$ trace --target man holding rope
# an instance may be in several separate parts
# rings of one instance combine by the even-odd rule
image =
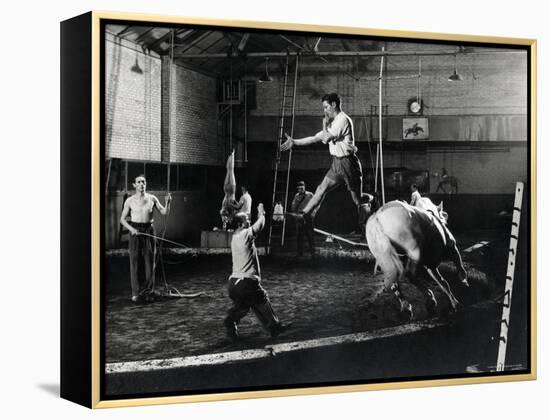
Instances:
[[[300,139],[294,139],[285,133],[287,139],[281,146],[282,151],[290,150],[295,146],[305,146],[320,142],[329,146],[329,151],[332,157],[332,164],[321,183],[317,188],[313,197],[299,215],[310,220],[321,204],[326,194],[340,185],[346,185],[357,208],[360,222],[365,221],[371,211],[372,195],[362,193],[362,170],[360,162],[356,154],[358,150],[355,144],[353,125],[351,118],[341,110],[341,100],[338,94],[332,93],[323,96],[321,100],[324,114],[323,123],[323,129],[314,135]]]
[[[156,196],[146,193],[146,180],[144,175],[137,175],[133,184],[135,191],[134,195],[130,196],[124,204],[120,222],[130,233],[129,242],[130,276],[132,295],[132,302],[137,303],[153,300],[152,289],[154,281],[154,265],[156,249],[153,221],[153,213],[155,208],[161,215],[167,215],[170,211],[171,196],[169,193],[165,198],[165,207],[160,203]],[[144,265],[144,282],[140,281],[138,274],[140,258]],[[130,221],[126,220],[130,214]]]

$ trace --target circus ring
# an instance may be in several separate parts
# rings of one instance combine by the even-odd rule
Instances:
[[[481,242],[476,233],[457,238],[463,255],[471,286],[467,290],[459,284],[454,265],[443,262],[441,269],[463,306],[456,314],[450,314],[448,301],[438,289],[433,288],[439,303],[435,316],[428,318],[423,295],[413,286],[406,283],[401,287],[415,308],[413,321],[401,313],[394,295],[383,290],[381,273],[374,274],[374,261],[368,250],[337,241],[319,246],[316,258],[296,258],[293,253],[265,255],[265,249],[260,248],[263,284],[280,319],[292,323],[292,328],[275,339],[265,332],[251,312],[239,324],[240,341],[233,342],[226,337],[223,320],[231,303],[227,295],[226,282],[231,269],[229,249],[181,248],[164,248],[164,266],[166,283],[193,298],[161,297],[152,303],[137,305],[129,300],[129,264],[126,250],[108,251],[105,260],[104,303],[104,330],[105,391],[110,396],[141,395],[147,389],[150,395],[184,392],[205,393],[230,390],[248,390],[377,382],[477,374],[469,367],[482,365],[489,369],[497,351],[502,289],[507,253],[507,241],[496,236]],[[511,348],[508,369],[524,370],[527,348]],[[164,285],[157,270],[157,288]],[[515,303],[526,298],[516,292]],[[518,338],[510,337],[510,341],[523,342]],[[516,311],[524,310],[518,303]]]

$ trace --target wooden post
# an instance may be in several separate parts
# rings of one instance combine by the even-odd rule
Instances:
[[[501,329],[497,360],[496,371],[504,371],[508,334],[513,286],[515,267],[516,255],[521,215],[521,210],[524,184],[517,181],[515,191],[515,197],[512,222],[507,270],[505,286],[505,293],[503,299],[503,309],[501,321]]]

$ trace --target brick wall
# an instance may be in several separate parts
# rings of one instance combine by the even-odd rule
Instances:
[[[106,158],[114,158],[133,159],[153,161],[161,161],[161,60],[152,54],[145,54],[133,44],[106,33],[105,55],[106,61],[105,128]]]
[[[173,98],[170,102],[172,106],[171,119],[171,128],[172,138],[170,142],[170,158],[171,162],[207,165],[221,165],[224,161],[223,157],[224,151],[222,139],[218,139],[217,126],[216,79],[179,66],[174,66],[173,74],[174,78],[171,89]],[[169,85],[165,85],[164,89],[169,89]]]

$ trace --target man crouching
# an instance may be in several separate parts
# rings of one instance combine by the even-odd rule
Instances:
[[[228,282],[228,289],[229,295],[233,302],[233,307],[228,311],[228,315],[224,321],[228,336],[233,340],[238,339],[238,323],[248,313],[251,307],[264,327],[273,337],[277,337],[282,332],[289,328],[289,325],[284,325],[280,322],[271,305],[268,295],[260,283],[260,266],[255,243],[255,239],[263,229],[265,224],[265,212],[262,202],[257,206],[258,214],[257,220],[251,227],[248,213],[238,213],[233,217],[238,227],[233,235],[231,244],[233,271]]]

